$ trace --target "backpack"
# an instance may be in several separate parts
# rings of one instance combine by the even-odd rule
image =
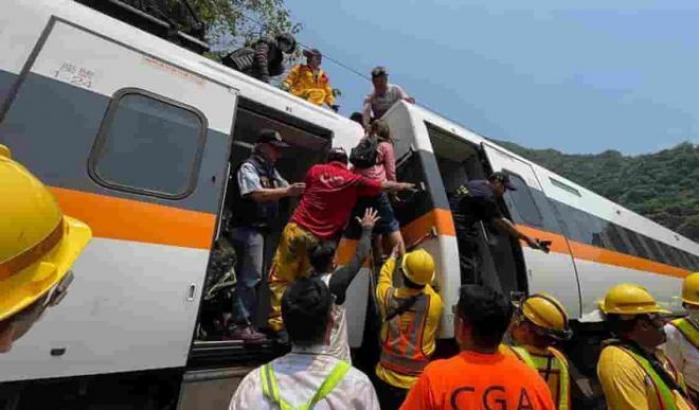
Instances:
[[[350,163],[355,167],[361,169],[369,168],[376,165],[378,154],[378,139],[374,136],[370,136],[361,140],[357,146],[351,150],[349,158]]]

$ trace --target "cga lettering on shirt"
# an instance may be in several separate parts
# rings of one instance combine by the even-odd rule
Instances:
[[[477,392],[475,387],[467,386],[463,386],[456,389],[452,392],[450,400],[451,408],[455,410],[470,410],[474,404],[480,401],[483,409],[488,410],[536,410],[525,388],[521,388],[518,397],[517,402],[510,407],[507,400],[515,397],[510,395],[505,386],[497,385],[492,385],[484,389],[482,393]]]

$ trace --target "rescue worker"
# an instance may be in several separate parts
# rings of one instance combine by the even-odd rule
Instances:
[[[546,382],[551,392],[552,397],[557,409],[562,410],[570,410],[570,378],[568,361],[564,354],[554,347],[555,342],[569,340],[572,335],[568,325],[568,316],[563,306],[552,296],[545,294],[536,294],[528,297],[519,304],[515,312],[510,330],[510,334],[515,344],[506,348],[523,362],[538,372]]]
[[[685,277],[682,288],[682,299],[683,305],[687,312],[687,317],[674,320],[665,326],[667,341],[664,346],[664,352],[682,374],[684,378],[689,395],[695,407],[699,408],[699,271]]]
[[[328,286],[333,297],[333,304],[331,310],[331,327],[324,340],[328,353],[351,364],[350,349],[347,330],[346,313],[344,305],[347,290],[361,268],[369,253],[371,241],[371,234],[376,222],[380,219],[376,210],[367,208],[362,218],[357,218],[357,222],[362,226],[362,233],[352,260],[342,267],[336,268],[334,262],[336,247],[334,243],[329,241],[323,242],[310,250],[309,260],[313,270],[312,276],[317,276]]]
[[[497,409],[530,410],[555,410],[554,404],[546,384],[535,371],[514,357],[500,352],[498,347],[502,341],[512,314],[512,306],[506,298],[488,287],[477,285],[465,285],[460,288],[458,304],[451,309],[454,314],[454,334],[461,353],[449,359],[434,361],[426,367],[411,390],[401,409],[406,410],[442,410],[473,409],[493,410]]]
[[[274,360],[249,373],[238,386],[230,404],[229,410],[302,409],[357,409],[378,410],[379,406],[375,391],[368,377],[360,371],[329,353],[323,341],[330,325],[332,304],[332,295],[326,284],[318,277],[297,279],[284,293],[282,304],[282,314],[287,327],[292,346],[291,353]]]
[[[248,341],[260,340],[266,337],[255,329],[252,322],[255,318],[258,303],[256,289],[261,279],[264,254],[264,238],[278,215],[278,201],[284,197],[299,196],[303,191],[306,184],[300,183],[289,184],[279,173],[274,166],[282,154],[282,150],[288,146],[277,131],[269,129],[261,129],[251,155],[248,159],[241,163],[237,170],[231,193],[233,214],[229,222],[230,237],[235,249],[237,263],[235,269],[237,278],[234,296],[233,319],[235,326],[230,335],[233,339]]]
[[[388,83],[388,73],[385,67],[377,66],[371,72],[372,83],[374,88],[372,92],[365,98],[362,111],[364,128],[368,130],[370,125],[373,120],[379,119],[397,102],[403,100],[411,103],[415,103],[414,98],[410,97],[400,86]]]
[[[281,84],[281,88],[299,97],[317,105],[326,105],[330,108],[334,108],[335,98],[328,76],[320,67],[322,60],[322,53],[316,48],[303,50],[303,53],[306,58],[306,65],[299,64],[292,67],[287,76]]]
[[[382,267],[376,291],[376,296],[382,322],[380,337],[381,349],[380,358],[375,370],[378,378],[377,389],[382,409],[397,409],[427,364],[435,348],[437,330],[443,307],[441,298],[431,285],[434,278],[435,268],[432,256],[425,250],[419,249],[403,255],[402,260],[397,261],[400,250],[397,245]],[[402,286],[394,287],[394,271],[399,271]]]
[[[92,237],[91,229],[82,222],[63,214],[55,199],[45,186],[23,166],[12,160],[10,150],[0,144],[0,336],[0,354],[11,350],[13,343],[27,333],[47,308],[58,304],[64,297],[72,280],[71,267]]]
[[[238,71],[242,72],[268,84],[271,77],[280,76],[284,71],[284,54],[292,54],[296,48],[296,41],[292,35],[287,33],[283,33],[275,36],[274,38],[268,37],[261,38],[250,47],[244,47],[236,50],[226,56],[222,60],[223,64]]]
[[[667,339],[663,328],[665,321],[661,315],[667,312],[658,305],[652,295],[643,287],[633,284],[619,284],[609,290],[600,305],[600,310],[604,313],[606,322],[609,328],[618,339],[607,341],[601,352],[597,367],[597,373],[604,392],[608,408],[612,410],[646,410],[691,409],[685,395],[683,379],[681,375],[667,358],[658,348]]]
[[[271,305],[268,323],[272,331],[276,332],[280,342],[286,341],[281,314],[281,297],[288,284],[301,277],[310,275],[310,265],[307,252],[321,241],[336,241],[338,236],[349,220],[353,208],[360,196],[374,196],[383,191],[391,192],[412,189],[414,184],[389,181],[380,182],[353,173],[347,168],[348,158],[346,151],[341,148],[332,148],[328,154],[326,163],[312,166],[307,173],[305,179],[306,188],[302,197],[292,216],[283,231],[270,268],[269,281]]]

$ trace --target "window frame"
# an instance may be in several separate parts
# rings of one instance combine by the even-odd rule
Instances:
[[[88,158],[88,172],[91,178],[100,185],[112,189],[142,195],[152,196],[165,199],[176,200],[184,199],[192,194],[196,188],[207,138],[208,130],[208,120],[202,111],[194,107],[175,100],[143,89],[132,87],[126,87],[118,90],[114,93],[108,106]],[[117,113],[121,99],[130,95],[136,95],[145,97],[172,107],[184,110],[195,115],[201,125],[197,137],[198,142],[197,148],[186,188],[183,192],[175,194],[139,187],[127,185],[105,178],[98,173],[96,168],[102,155],[109,131]]]
[[[531,190],[532,189],[527,183],[525,179],[520,175],[514,172],[507,169],[501,170],[511,178],[515,178],[520,180],[526,189],[526,195],[528,195],[533,206],[537,213],[538,213],[539,221],[538,223],[534,223],[525,218],[514,200],[510,197],[510,201],[512,201],[514,209],[526,224],[534,227],[541,228],[545,227],[544,217],[542,212]]]

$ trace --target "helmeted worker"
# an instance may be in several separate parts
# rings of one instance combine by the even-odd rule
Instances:
[[[667,340],[664,346],[664,352],[683,375],[689,395],[695,407],[699,407],[699,271],[685,277],[682,288],[682,299],[683,305],[687,312],[687,317],[674,320],[665,326]]]
[[[24,167],[11,159],[11,153],[7,147],[0,144],[0,353],[8,352],[16,340],[26,334],[46,309],[59,303],[65,295],[72,280],[71,267],[89,241],[92,235],[89,227],[80,221],[64,215],[54,197],[43,184]]]
[[[238,386],[230,404],[229,410],[248,409],[262,410],[267,409],[355,409],[378,410],[379,406],[375,391],[368,377],[360,371],[329,353],[328,348],[324,342],[331,320],[332,297],[331,291],[321,278],[317,277],[300,278],[288,287],[283,296],[282,305],[282,313],[292,345],[292,352],[276,359],[249,373]]]
[[[435,349],[435,340],[440,317],[443,309],[442,299],[431,285],[435,272],[435,265],[432,257],[427,251],[420,249],[404,254],[397,268],[399,247],[395,247],[392,253],[382,267],[376,291],[376,296],[382,320],[380,337],[381,351],[379,362],[376,367],[376,374],[378,378],[377,390],[382,408],[389,409],[398,408],[405,398],[409,390],[423,371]],[[397,288],[393,286],[394,271],[399,271],[403,285]]]
[[[302,52],[307,59],[306,64],[300,64],[293,66],[280,86],[287,91],[316,105],[326,105],[332,109],[335,103],[335,99],[328,75],[320,67],[322,60],[322,53],[317,49],[307,49]]]
[[[597,373],[605,395],[608,408],[614,410],[648,410],[691,409],[686,397],[682,375],[675,368],[672,363],[658,348],[666,339],[663,327],[665,323],[661,315],[667,312],[658,305],[652,295],[644,288],[635,284],[619,284],[609,290],[600,305],[600,309],[604,314],[607,325],[618,339],[607,341],[600,355],[597,367]]]
[[[570,339],[572,333],[568,325],[568,317],[564,307],[554,297],[543,293],[529,296],[519,304],[513,318],[510,333],[515,345],[505,347],[521,360],[539,373],[549,386],[554,402],[559,410],[570,410],[570,379],[568,361],[564,354],[553,346],[556,342]]]

